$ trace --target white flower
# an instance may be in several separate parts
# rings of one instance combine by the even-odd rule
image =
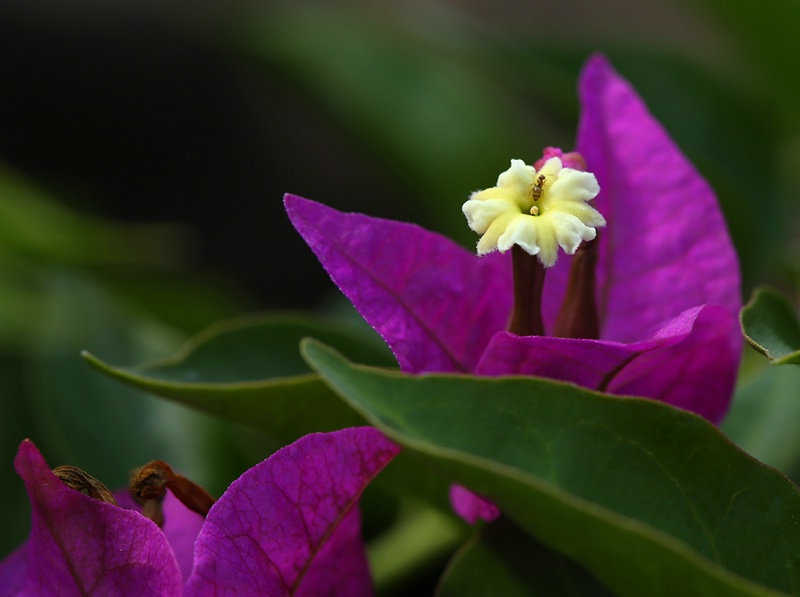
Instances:
[[[506,253],[515,243],[532,255],[536,255],[545,267],[552,267],[557,259],[559,245],[567,254],[574,254],[581,242],[595,239],[597,227],[605,226],[606,222],[601,214],[587,203],[599,193],[599,186],[593,174],[563,167],[560,157],[552,157],[545,162],[539,172],[521,160],[511,160],[511,167],[498,177],[497,186],[473,193],[462,207],[470,228],[482,236],[477,245],[477,253],[481,255],[497,250]]]

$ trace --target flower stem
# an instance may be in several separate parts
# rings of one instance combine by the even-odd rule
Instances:
[[[512,263],[514,286],[514,305],[508,327],[508,331],[520,336],[544,335],[544,327],[541,314],[541,302],[545,273],[545,269],[537,257],[529,254],[519,246],[515,245],[512,248]]]
[[[595,339],[599,338],[599,325],[595,293],[595,271],[598,259],[598,243],[596,239],[582,244],[572,259],[568,284],[566,294],[557,318],[553,336],[565,338],[574,338]]]

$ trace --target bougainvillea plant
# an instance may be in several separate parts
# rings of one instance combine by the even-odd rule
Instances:
[[[545,148],[498,166],[497,182],[452,202],[454,216],[476,233],[476,248],[467,248],[420,226],[335,209],[294,195],[284,197],[288,217],[337,285],[392,350],[401,370],[362,366],[375,347],[311,323],[239,322],[204,335],[174,360],[138,370],[93,365],[120,380],[239,423],[251,421],[286,444],[313,429],[336,429],[361,418],[373,425],[302,437],[238,478],[202,519],[167,495],[161,529],[133,503],[106,504],[63,485],[30,442],[22,443],[15,465],[29,492],[34,519],[29,541],[0,564],[0,596],[41,592],[151,594],[371,595],[371,572],[385,581],[403,565],[429,569],[421,553],[437,542],[400,515],[377,540],[378,564],[369,570],[356,507],[362,491],[403,446],[392,473],[377,480],[388,504],[432,509],[466,537],[440,578],[439,595],[513,594],[728,595],[794,595],[800,558],[800,494],[786,477],[739,450],[717,428],[730,407],[743,343],[737,319],[741,307],[739,263],[715,194],[629,85],[601,55],[591,57],[579,77],[580,120],[574,149]],[[773,347],[781,328],[757,309],[746,320],[767,355],[784,354],[798,343]],[[280,358],[307,336],[298,359],[286,367]],[[473,527],[454,517],[442,497],[449,485],[452,508]],[[244,337],[249,367],[232,345]],[[271,359],[278,365],[261,378],[259,366]]]

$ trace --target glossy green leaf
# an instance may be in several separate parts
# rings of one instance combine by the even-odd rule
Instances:
[[[601,584],[589,573],[573,561],[553,551],[503,518],[485,527],[463,546],[450,563],[437,590],[436,597],[493,597],[499,595],[506,597],[610,597],[615,595]]]
[[[751,346],[763,354],[776,365],[791,363],[800,365],[800,323],[794,307],[788,299],[773,289],[762,287],[755,291],[750,301],[741,312],[740,318],[743,331],[747,340]]]
[[[233,422],[264,430],[278,440],[289,442],[307,433],[337,429],[357,424],[362,419],[338,400],[308,367],[300,356],[298,348],[300,340],[307,336],[319,338],[336,346],[353,358],[370,363],[390,364],[392,360],[386,348],[340,326],[297,314],[286,313],[240,319],[216,325],[190,340],[178,354],[171,358],[142,366],[130,367],[113,366],[85,351],[84,358],[98,370],[121,382]]]
[[[306,358],[336,391],[370,422],[451,479],[493,499],[508,517],[548,546],[581,563],[615,592],[629,596],[720,595],[743,596],[797,594],[800,575],[800,492],[787,478],[739,450],[711,424],[692,414],[653,401],[604,395],[566,384],[535,378],[482,378],[447,375],[412,376],[349,364],[329,349],[309,341],[303,345]]]

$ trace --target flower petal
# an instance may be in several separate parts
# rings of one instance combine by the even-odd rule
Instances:
[[[27,554],[28,546],[27,542],[6,557],[0,564],[0,597],[11,597],[21,595],[25,587],[27,576]]]
[[[272,596],[337,595],[358,597],[372,593],[371,581],[361,540],[357,503],[364,488],[399,451],[399,447],[373,428],[364,427],[305,436],[249,470],[235,481],[210,511],[196,544],[195,568],[187,586],[187,595],[268,595]]]
[[[649,339],[628,345],[609,341],[545,337],[521,337],[505,332],[498,333],[492,340],[475,373],[482,375],[535,375],[575,383],[586,387],[620,395],[632,395],[655,399],[699,414],[713,422],[719,422],[726,411],[732,394],[739,352],[731,347],[728,331],[736,319],[725,308],[711,305],[687,310],[665,324]]]
[[[510,259],[501,255],[492,255],[480,258],[446,238],[413,225],[354,214],[345,214],[312,201],[287,194],[285,203],[290,219],[317,256],[334,281],[366,320],[389,344],[404,371],[411,372],[442,371],[468,372],[473,369],[492,334],[504,328],[511,308],[512,290]]]
[[[32,507],[31,533],[25,548],[27,563],[23,593],[31,595],[85,595],[89,594],[160,595],[180,595],[182,583],[177,564],[164,535],[154,523],[135,512],[95,500],[66,486],[54,476],[33,443],[24,440],[15,459],[15,468],[25,483]],[[19,558],[19,551],[10,557]],[[2,569],[5,575],[6,564]]]
[[[604,57],[598,55],[590,58],[581,75],[580,92],[582,110],[577,146],[602,188],[594,206],[608,219],[608,228],[602,232],[598,270],[598,302],[601,324],[601,338],[623,342],[634,342],[663,322],[692,307],[707,304],[719,304],[736,314],[741,307],[740,276],[737,257],[714,192],[651,114],[630,84],[619,76]],[[740,349],[742,342],[737,325],[729,329],[732,347]]]

